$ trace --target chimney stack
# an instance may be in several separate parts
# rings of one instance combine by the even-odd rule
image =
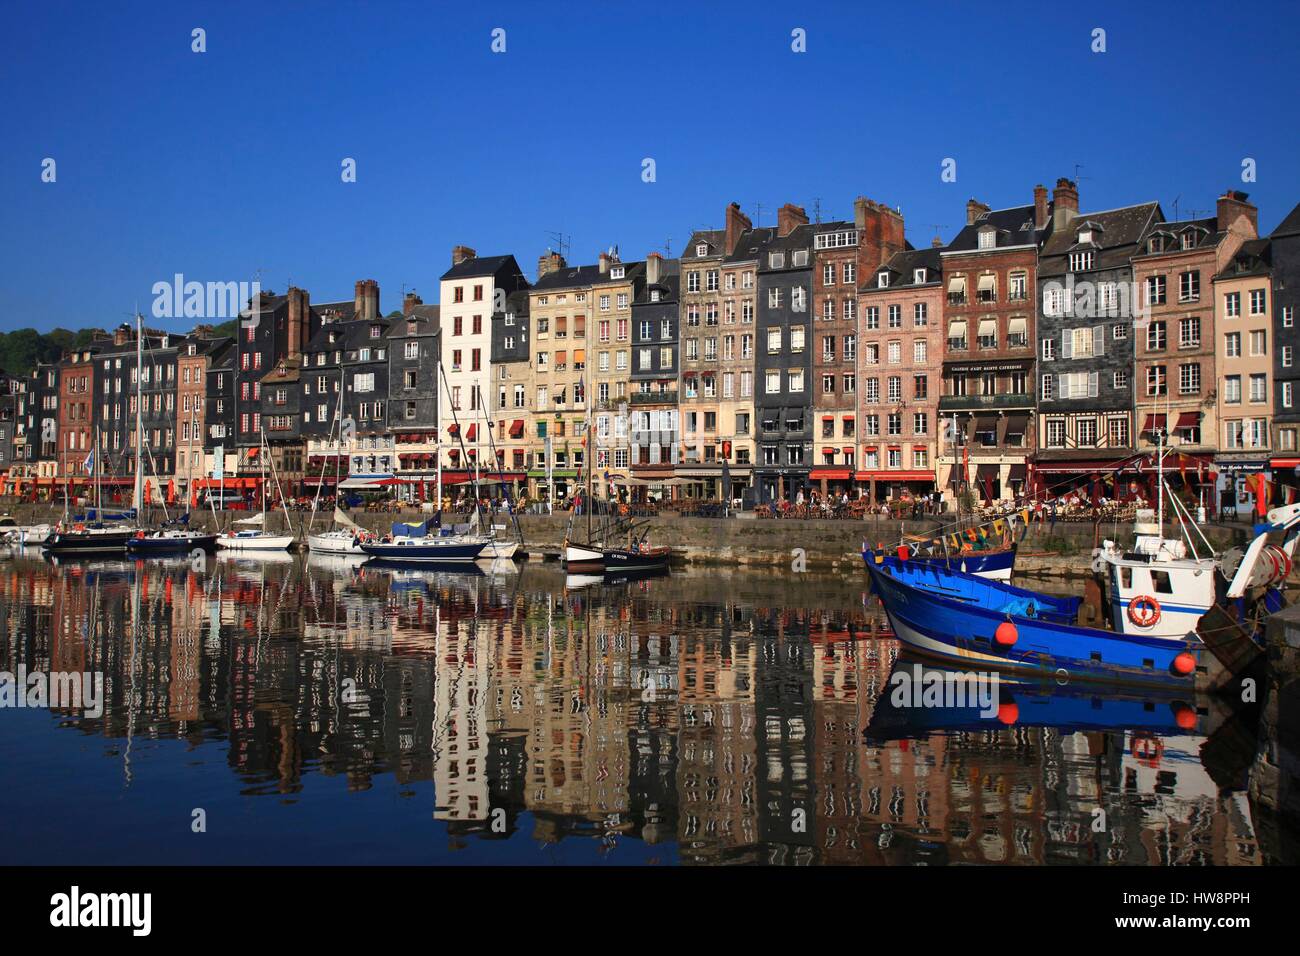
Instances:
[[[126,345],[130,340],[130,329],[128,325],[124,324],[117,327],[114,333],[113,341],[114,347],[121,347]]]
[[[986,204],[982,203],[972,197],[966,204],[966,219],[967,225],[974,224],[982,214],[986,214],[990,211],[990,207]]]
[[[742,212],[738,203],[732,202],[727,207],[725,213],[725,235],[724,240],[725,254],[729,256],[733,253],[741,235],[747,230],[752,228],[751,220]]]
[[[379,311],[379,289],[377,281],[372,279],[365,279],[356,281],[354,288],[354,318],[371,320],[377,318]]]
[[[878,268],[881,264],[887,262],[897,253],[905,249],[903,218],[899,212],[873,200],[859,196],[854,201],[854,221],[858,234],[858,275],[864,276]]]
[[[1034,223],[1037,230],[1045,230],[1048,220],[1048,205],[1047,190],[1044,185],[1039,184],[1034,187],[1034,202],[1035,210]]]
[[[1257,207],[1248,201],[1248,194],[1238,190],[1228,189],[1216,202],[1217,229],[1222,232],[1239,231],[1248,239],[1258,238]],[[1243,217],[1246,221],[1245,225],[1240,222]]]
[[[651,252],[646,259],[646,278],[647,284],[652,285],[658,284],[661,278],[663,257],[657,252]]]
[[[299,355],[308,336],[307,330],[309,326],[309,296],[305,291],[297,287],[290,287],[287,291],[288,326],[287,331],[287,357],[292,358]]]
[[[611,257],[607,252],[601,252],[599,255],[598,262],[599,272],[603,275],[608,273]]]
[[[544,255],[540,256],[538,260],[537,277],[539,281],[546,275],[552,272],[557,271],[563,268],[567,265],[566,260],[557,252],[549,251]]]
[[[405,295],[402,311],[404,316],[409,317],[413,312],[415,307],[423,304],[422,299],[414,292],[410,292]]]
[[[452,250],[452,266],[454,267],[459,265],[465,261],[476,257],[476,251],[468,246],[460,245],[455,245]]]
[[[778,209],[778,237],[786,237],[799,226],[809,224],[809,219],[804,209],[791,203],[787,203]]]
[[[931,242],[931,248],[944,248],[944,241],[940,236],[936,235]]]
[[[1058,179],[1053,194],[1053,203],[1052,218],[1054,231],[1062,231],[1079,213],[1079,197],[1076,183],[1064,177]]]

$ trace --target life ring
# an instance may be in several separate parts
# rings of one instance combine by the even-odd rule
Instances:
[[[1140,627],[1153,627],[1161,618],[1161,607],[1156,598],[1148,595],[1140,595],[1130,600],[1127,609],[1128,616],[1131,622]]]

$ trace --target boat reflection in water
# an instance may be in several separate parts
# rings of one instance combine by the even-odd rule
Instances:
[[[286,562],[258,559],[54,565],[21,557],[7,562],[0,577],[0,667],[104,673],[106,697],[99,717],[66,708],[6,711],[0,721],[0,757],[13,784],[0,791],[0,814],[25,821],[0,844],[3,863],[289,863],[370,862],[760,864],[1004,863],[1257,864],[1281,860],[1283,851],[1259,841],[1241,767],[1228,759],[1256,742],[1210,701],[1182,699],[1195,720],[1166,699],[1015,684],[1015,721],[900,710],[888,700],[899,646],[880,634],[878,608],[841,577],[690,569],[661,578],[572,588],[555,565],[527,564],[512,574],[392,568],[296,556]],[[187,840],[189,813],[199,805],[223,825],[219,840]],[[1092,828],[1098,806],[1107,814],[1103,832]]]

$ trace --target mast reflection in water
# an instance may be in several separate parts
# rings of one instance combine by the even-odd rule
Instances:
[[[1263,863],[1239,769],[1207,770],[1202,754],[1236,731],[1235,717],[1204,701],[1187,701],[1196,718],[1179,725],[1167,701],[1060,698],[1049,688],[1017,688],[1018,718],[970,723],[962,714],[900,712],[889,704],[890,676],[900,653],[856,579],[711,570],[616,586],[572,587],[554,566],[533,565],[501,575],[391,571],[342,562],[217,560],[198,571],[187,562],[50,565],[36,558],[7,560],[0,586],[0,671],[103,672],[105,710],[95,719],[69,709],[0,709],[0,758],[7,771],[0,812],[9,824],[0,857],[5,863],[357,863],[390,862],[705,864],[1114,863],[1156,865]]]

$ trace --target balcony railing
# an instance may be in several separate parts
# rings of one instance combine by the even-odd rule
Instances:
[[[634,405],[641,404],[674,403],[678,401],[678,394],[676,390],[664,392],[651,392],[647,393],[633,392],[630,398],[630,403]]]

